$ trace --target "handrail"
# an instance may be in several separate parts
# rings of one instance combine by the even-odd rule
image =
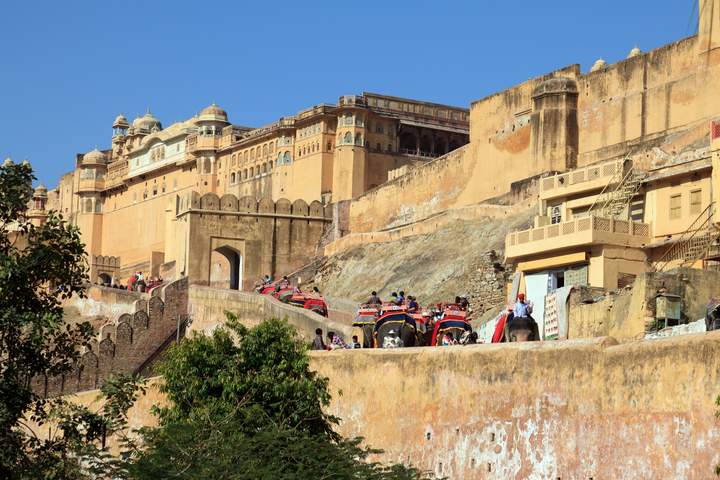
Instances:
[[[599,194],[598,194],[588,210],[588,214],[594,211],[596,205],[601,198],[606,194],[606,190],[612,185],[621,185],[624,178],[623,176],[623,168],[617,170],[613,176],[603,188]]]
[[[710,223],[713,215],[714,202],[710,202],[706,208],[698,215],[692,223],[682,234],[676,243],[664,253],[662,257],[656,262],[654,271],[663,271],[669,262],[682,258],[677,254],[682,250],[693,240],[698,233],[705,230],[706,226]],[[703,221],[696,226],[701,219]]]

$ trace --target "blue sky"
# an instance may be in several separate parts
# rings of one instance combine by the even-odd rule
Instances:
[[[320,102],[335,102],[340,95],[368,91],[468,107],[471,101],[562,66],[579,62],[585,72],[599,56],[609,63],[622,59],[635,44],[645,51],[696,33],[697,22],[696,0],[511,1],[392,1],[213,1],[67,0],[61,1],[1,0],[0,13],[0,157],[29,158],[39,179],[53,187],[61,174],[73,168],[74,154],[97,147],[109,148],[112,119],[122,111],[131,121],[148,107],[166,125],[191,116],[213,100],[227,110],[233,123],[257,127]]]

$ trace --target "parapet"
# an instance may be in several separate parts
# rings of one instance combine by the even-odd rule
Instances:
[[[577,82],[573,79],[568,77],[555,77],[550,79],[549,79],[542,82],[535,87],[532,94],[533,99],[544,95],[563,94],[578,94]]]
[[[37,377],[33,379],[33,388],[39,395],[47,397],[67,394],[99,388],[109,376],[125,373],[148,374],[156,357],[175,340],[178,328],[187,318],[187,278],[182,278],[155,291],[149,300],[137,300],[133,314],[126,313],[100,327],[97,337],[84,347],[76,364],[71,372],[57,377]]]
[[[232,194],[226,194],[221,197],[213,193],[207,193],[201,196],[198,192],[192,191],[178,198],[177,215],[191,211],[216,212],[235,212],[243,214],[276,214],[280,216],[292,216],[309,217],[309,219],[331,219],[332,215],[330,208],[323,206],[321,202],[315,200],[309,204],[303,200],[299,199],[292,202],[284,198],[274,201],[269,197],[256,198],[251,196],[238,197]]]

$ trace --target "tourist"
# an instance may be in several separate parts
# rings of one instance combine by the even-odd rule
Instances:
[[[392,292],[390,296],[390,303],[394,305],[399,305],[398,302],[398,295],[396,292]]]
[[[136,276],[137,275],[133,274],[129,276],[127,283],[127,290],[130,291],[134,291],[135,288]]]
[[[381,300],[378,296],[376,291],[372,291],[370,297],[366,303],[368,305],[380,305],[382,304]]]
[[[533,306],[532,302],[525,302],[525,293],[519,293],[517,297],[517,301],[514,307],[514,317],[529,317],[532,313]]]
[[[419,309],[419,305],[414,296],[408,296],[408,301],[409,299],[408,306],[408,313],[417,313]]]
[[[326,348],[322,335],[323,332],[321,328],[317,328],[315,331],[315,337],[313,341],[311,346],[311,350],[325,350]]]
[[[319,297],[320,295],[321,297],[321,292],[319,290],[317,286],[314,286],[312,290],[313,294]]]
[[[357,349],[361,348],[361,344],[359,342],[358,337],[357,335],[353,335],[352,338],[352,347],[350,348]]]
[[[268,285],[273,282],[272,281],[271,276],[267,274],[263,276],[262,283],[264,285]]]
[[[329,331],[327,335],[329,342],[328,346],[326,347],[328,350],[343,349],[347,349],[352,348],[346,344],[340,336],[334,332]]]
[[[397,299],[397,305],[404,305],[406,300],[405,297],[405,292],[401,290]]]

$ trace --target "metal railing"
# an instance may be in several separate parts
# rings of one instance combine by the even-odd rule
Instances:
[[[684,267],[692,264],[701,259],[705,255],[712,245],[720,236],[720,231],[712,224],[714,209],[714,202],[711,202],[696,218],[692,223],[681,235],[677,242],[670,247],[654,265],[654,270],[658,272],[665,271],[673,262],[680,261],[679,267]]]

